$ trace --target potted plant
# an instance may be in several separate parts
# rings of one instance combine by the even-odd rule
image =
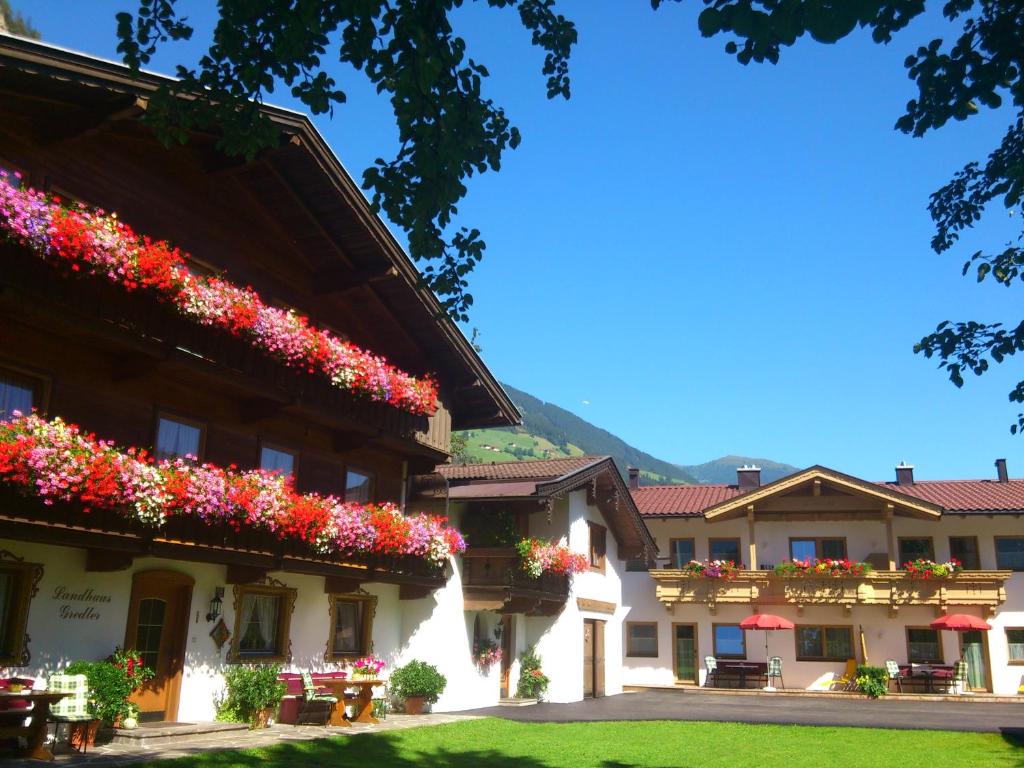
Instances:
[[[864,665],[858,665],[855,680],[858,690],[865,694],[870,698],[875,699],[888,694],[888,674],[886,668]]]
[[[93,744],[99,725],[116,728],[121,726],[124,719],[135,713],[137,718],[137,709],[129,702],[129,697],[153,676],[153,672],[142,664],[137,652],[118,649],[107,659],[96,661],[75,661],[67,666],[66,674],[84,674],[87,679],[90,693],[89,712],[95,717],[92,722],[79,724],[73,728],[71,738],[73,745],[77,739],[82,739],[87,744]]]
[[[542,672],[540,658],[537,654],[535,648],[531,646],[520,656],[520,674],[516,694],[517,698],[541,700],[551,680]]]
[[[231,719],[249,723],[252,729],[266,728],[286,690],[286,684],[279,679],[281,665],[239,665],[230,667],[224,674],[227,691],[225,698],[221,703],[218,719]]]
[[[392,689],[397,696],[405,701],[406,714],[421,714],[425,704],[436,702],[445,688],[447,681],[435,666],[414,659],[407,664],[394,670],[390,679]]]

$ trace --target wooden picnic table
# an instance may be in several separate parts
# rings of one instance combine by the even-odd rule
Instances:
[[[717,675],[719,682],[724,674],[725,677],[738,677],[738,687],[745,688],[747,675],[751,673],[764,678],[767,674],[767,664],[759,662],[751,662],[740,660],[716,659]]]
[[[52,761],[54,757],[53,753],[45,744],[50,705],[72,694],[63,692],[29,690],[18,692],[3,690],[0,693],[0,701],[7,700],[27,701],[32,705],[30,709],[14,709],[0,711],[0,737],[21,737],[26,739],[27,748],[22,752],[22,756],[32,759]]]
[[[360,679],[325,678],[317,681],[318,686],[329,689],[332,695],[337,697],[338,703],[331,715],[330,724],[337,726],[349,726],[353,722],[372,724],[379,723],[379,719],[373,716],[373,688],[384,684],[384,681],[377,679]],[[346,716],[345,706],[348,702],[356,706],[356,713],[354,718],[350,719]],[[356,687],[358,691],[354,696],[347,692]]]

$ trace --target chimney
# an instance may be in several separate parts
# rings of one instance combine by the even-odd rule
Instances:
[[[760,487],[761,483],[760,476],[761,468],[754,465],[745,465],[737,468],[737,484],[741,492],[749,491]]]
[[[640,470],[635,467],[628,467],[629,489],[632,490],[637,490],[640,486]]]
[[[901,486],[914,485],[913,471],[914,469],[913,465],[909,465],[902,460],[898,466],[897,464],[896,471],[897,484]]]
[[[1008,483],[1009,481],[1006,460],[1005,458],[1000,458],[995,460],[995,465],[997,472],[998,482],[1003,483]]]

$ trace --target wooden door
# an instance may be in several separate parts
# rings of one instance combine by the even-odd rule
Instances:
[[[601,620],[594,620],[594,653],[593,670],[594,684],[593,693],[594,697],[601,697],[605,695],[605,621]]]
[[[673,624],[673,656],[676,682],[696,683],[698,671],[697,658],[698,651],[697,646],[696,624]]]
[[[511,696],[510,685],[510,672],[514,654],[513,620],[511,615],[502,615],[501,620],[501,648],[502,652],[501,665],[501,675],[500,694],[503,699]]]
[[[583,689],[584,697],[592,697],[594,694],[594,682],[595,628],[593,620],[585,619],[583,623]]]
[[[155,676],[139,691],[131,699],[140,709],[140,719],[147,721],[172,721],[177,717],[178,703],[184,660],[193,583],[193,579],[187,575],[171,571],[145,571],[134,575],[125,639],[125,648],[136,650],[140,655],[144,665],[155,671]]]

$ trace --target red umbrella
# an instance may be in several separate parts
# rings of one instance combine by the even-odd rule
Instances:
[[[760,630],[765,631],[765,639],[766,661],[768,657],[768,631],[781,630],[791,630],[795,629],[795,624],[782,617],[771,614],[755,614],[740,622],[740,627],[745,630]],[[765,690],[775,690],[772,686],[768,685]]]
[[[991,625],[982,619],[975,616],[964,614],[953,614],[949,615],[945,615],[931,622],[929,627],[939,630],[948,630],[964,632],[971,631],[987,631],[992,629]]]

